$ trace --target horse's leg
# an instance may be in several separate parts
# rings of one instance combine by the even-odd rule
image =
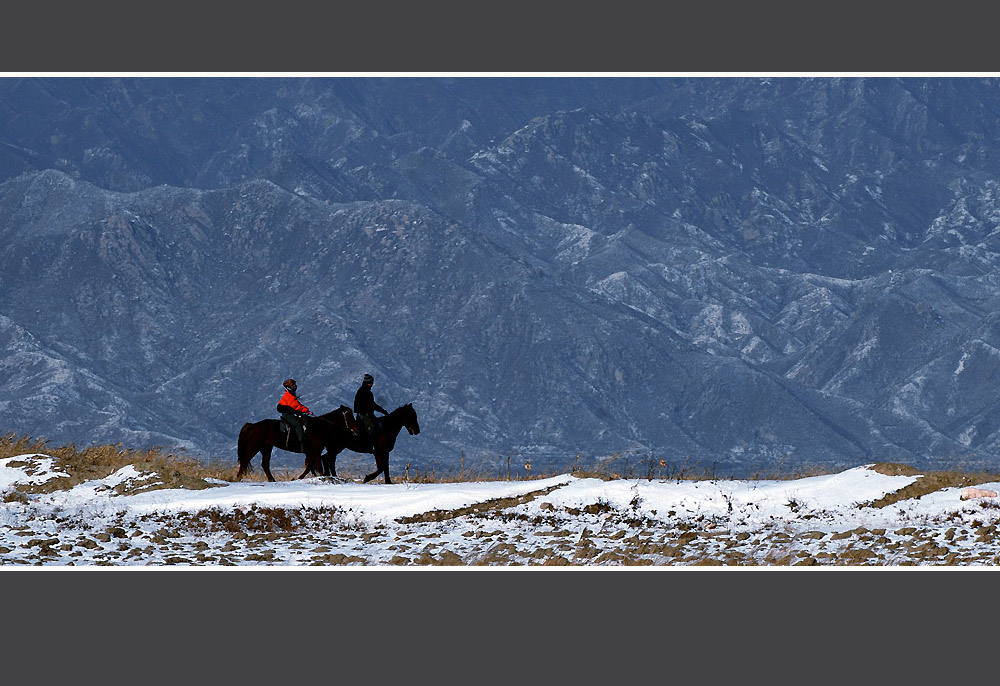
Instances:
[[[332,451],[328,449],[326,453],[322,457],[324,469],[324,475],[332,477],[337,477],[336,468],[336,459],[342,449]]]
[[[380,471],[384,474],[384,484],[392,484],[389,473],[389,453],[387,452],[380,456],[376,456],[376,461]]]
[[[260,453],[262,457],[262,466],[267,478],[269,482],[275,482],[276,480],[272,475],[269,468],[270,459],[271,457],[272,447],[268,445],[261,448]]]
[[[322,475],[322,469],[321,469],[319,453],[320,448],[312,450],[306,453],[306,465],[308,470],[311,475],[320,476]]]
[[[375,453],[376,467],[376,471],[364,477],[363,483],[366,483],[376,478],[381,474],[385,473],[385,483],[391,483],[388,473],[388,462],[387,455],[384,455],[380,452]]]
[[[314,447],[311,455],[307,456],[311,466],[311,473],[317,476],[324,476],[323,470],[322,453],[325,445],[321,443]]]
[[[314,448],[304,446],[305,457],[304,466],[304,471],[299,475],[298,479],[304,479],[309,473],[317,474],[318,454]]]
[[[300,480],[306,478],[306,477],[310,470],[310,463],[307,455],[305,462],[304,471],[296,478]]]
[[[322,458],[322,454],[325,447],[325,443],[321,441],[311,446],[311,450],[307,454],[307,462],[310,466],[310,472],[317,476],[323,476],[324,474]]]
[[[381,472],[380,466],[379,468],[378,459],[376,455],[376,471],[365,476],[362,483],[367,483],[376,478]]]

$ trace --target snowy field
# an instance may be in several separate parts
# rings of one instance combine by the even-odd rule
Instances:
[[[0,459],[0,566],[19,566],[393,566],[543,566],[722,565],[733,566],[818,565],[881,566],[928,565],[991,566],[1000,562],[1000,501],[988,495],[963,499],[963,488],[947,488],[880,508],[871,504],[915,482],[920,476],[888,476],[864,466],[829,475],[782,481],[742,481],[604,480],[566,475],[534,480],[390,485],[323,478],[272,483],[211,481],[212,487],[198,490],[156,488],[158,476],[124,467],[108,477],[41,494],[17,489],[19,485],[44,484],[66,477],[46,455],[32,454]],[[977,485],[982,489],[1000,490],[1000,483]]]

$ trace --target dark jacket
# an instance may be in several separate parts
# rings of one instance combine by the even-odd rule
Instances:
[[[356,415],[373,415],[376,409],[384,414],[388,414],[388,412],[375,402],[372,391],[364,383],[358,390],[355,397],[353,409]]]

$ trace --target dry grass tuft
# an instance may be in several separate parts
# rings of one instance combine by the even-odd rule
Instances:
[[[56,461],[55,467],[68,474],[69,478],[52,479],[42,484],[22,485],[21,490],[32,493],[42,493],[68,489],[87,481],[104,478],[124,467],[131,465],[141,472],[147,473],[154,472],[158,475],[154,488],[173,488],[204,489],[212,486],[205,480],[211,478],[226,480],[232,476],[234,470],[221,467],[208,466],[193,458],[166,453],[157,448],[146,450],[135,450],[124,448],[122,444],[78,448],[74,445],[50,446],[46,441],[8,434],[0,438],[0,459],[26,454],[40,453],[51,457]]]
[[[918,470],[908,465],[896,463],[878,463],[873,466],[871,470],[888,475],[920,476],[915,482],[870,504],[871,507],[881,508],[900,501],[919,497],[948,487],[965,487],[983,483],[1000,481],[1000,474],[984,472],[936,471],[924,471]]]

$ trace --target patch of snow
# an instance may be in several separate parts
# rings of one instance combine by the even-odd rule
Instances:
[[[719,545],[745,545],[744,563],[761,563],[775,551],[787,556],[793,541],[801,554],[833,555],[851,549],[850,530],[884,530],[884,539],[896,541],[908,535],[902,527],[925,527],[921,535],[990,563],[1000,551],[994,543],[974,542],[976,528],[999,523],[1000,510],[994,497],[975,502],[962,499],[962,488],[946,488],[884,507],[872,507],[875,502],[916,482],[920,475],[884,475],[864,465],[833,474],[787,480],[721,480],[679,481],[648,478],[605,480],[562,475],[534,480],[439,483],[362,484],[343,479],[317,478],[293,481],[233,483],[211,478],[213,487],[201,490],[159,489],[121,496],[119,486],[155,484],[156,476],[126,466],[110,475],[66,489],[0,502],[0,564],[86,564],[156,565],[182,560],[227,558],[239,565],[355,564],[416,564],[446,550],[464,564],[490,564],[496,550],[518,551],[498,564],[532,564],[538,551],[580,550],[592,541],[595,554],[641,536],[671,539],[700,530],[699,550],[707,554],[723,552]],[[63,475],[49,456],[34,454],[0,460],[0,485],[38,483]],[[301,519],[303,529],[242,531],[228,527],[255,508],[310,513],[318,519]],[[651,553],[654,564],[674,563],[673,544],[662,544],[666,554]],[[886,548],[879,558],[884,565],[911,548]],[[600,564],[600,558],[575,557],[572,564]],[[197,527],[186,529],[184,516],[200,516]],[[228,525],[204,528],[211,520]],[[980,484],[984,489],[998,489],[1000,484]]]

